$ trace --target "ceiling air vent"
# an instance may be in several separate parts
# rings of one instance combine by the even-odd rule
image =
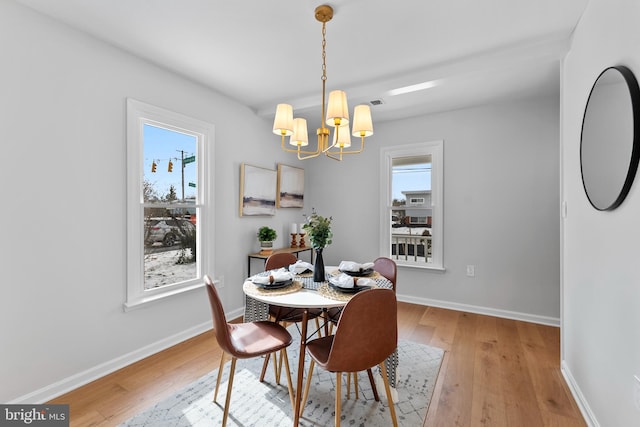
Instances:
[[[375,106],[383,104],[385,102],[381,99],[374,99],[376,100],[371,100],[370,103],[371,105]]]

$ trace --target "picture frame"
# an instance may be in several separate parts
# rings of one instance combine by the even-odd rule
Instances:
[[[275,215],[276,209],[277,171],[242,163],[240,170],[240,207],[239,212],[240,216],[271,216]]]
[[[304,169],[282,164],[278,164],[277,173],[278,177],[277,184],[277,189],[276,208],[304,208]]]

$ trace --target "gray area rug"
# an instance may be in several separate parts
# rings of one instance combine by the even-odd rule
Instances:
[[[284,375],[279,386],[275,383],[271,362],[263,383],[258,381],[263,361],[262,358],[237,361],[227,426],[292,426],[293,416]],[[152,426],[157,427],[199,427],[221,425],[230,363],[226,362],[216,404],[212,402],[217,370],[208,374],[171,396],[120,425],[124,427]],[[444,353],[444,350],[401,339],[398,344],[399,364],[397,371],[397,400],[395,407],[399,425],[409,427],[421,426],[424,422]],[[392,423],[382,382],[377,388],[381,401],[375,402],[366,372],[362,372],[358,374],[359,399],[355,400],[352,383],[350,400],[346,399],[346,376],[343,376],[342,424],[346,426],[387,426]],[[304,413],[300,421],[300,426],[322,426],[333,425],[334,418],[335,384],[335,375],[316,367]],[[295,331],[294,342],[288,350],[294,387],[298,356],[298,335]],[[307,359],[306,370],[310,366]]]

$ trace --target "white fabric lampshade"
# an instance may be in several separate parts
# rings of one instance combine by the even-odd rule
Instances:
[[[347,124],[347,126],[341,126],[335,129],[333,135],[333,141],[337,147],[347,148],[351,146],[351,136],[349,132],[349,128]],[[338,140],[336,144],[336,136]]]
[[[373,128],[371,114],[369,105],[362,104],[355,107],[354,112],[354,119],[352,128],[352,132],[353,136],[361,137],[362,136],[367,137],[373,135]]]
[[[326,124],[332,127],[336,127],[336,119],[340,120],[339,126],[346,126],[349,122],[349,114],[346,94],[344,91],[336,90],[330,92],[326,116]]]
[[[277,135],[281,135],[288,136],[292,135],[293,131],[293,110],[291,105],[287,104],[278,104],[274,121],[273,129],[273,133]]]
[[[308,139],[307,124],[306,119],[302,118],[294,118],[293,121],[293,132],[290,137],[290,145],[297,146],[308,146]]]

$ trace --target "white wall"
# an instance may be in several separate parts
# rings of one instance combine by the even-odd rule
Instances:
[[[327,159],[313,163],[311,181],[320,185],[309,202],[323,214],[334,218],[334,243],[324,250],[325,264],[334,264],[358,254],[362,263],[379,255],[379,159],[381,147],[444,139],[444,227],[444,255],[445,273],[412,268],[400,268],[398,275],[398,293],[400,299],[558,325],[560,316],[559,223],[559,101],[554,97],[488,105],[386,123],[376,123],[373,136],[367,139],[364,153],[338,163]],[[475,264],[475,278],[466,277],[466,264]]]
[[[605,68],[615,65],[626,65],[640,78],[640,3],[635,0],[591,0],[575,32],[570,52],[565,61],[562,82],[562,190],[568,214],[563,226],[564,242],[563,252],[562,331],[563,368],[593,425],[612,426],[640,425],[640,410],[633,406],[633,375],[640,375],[640,341],[637,336],[640,325],[640,272],[637,267],[640,256],[640,195],[637,177],[625,202],[616,211],[600,212],[592,208],[583,192],[579,159],[580,135],[583,113],[590,90],[597,77]]]
[[[227,311],[238,310],[244,305],[240,285],[246,273],[246,253],[257,250],[256,230],[262,225],[270,225],[280,231],[278,245],[287,244],[288,223],[302,220],[300,209],[280,210],[275,218],[242,218],[238,216],[239,171],[241,161],[274,169],[286,156],[278,154],[279,141],[266,123],[247,108],[220,95],[74,31],[10,1],[0,0],[1,95],[0,100],[1,182],[3,186],[0,220],[2,228],[0,315],[0,403],[16,400],[38,402],[129,360],[210,326],[211,318],[204,288],[128,313],[123,313],[126,271],[126,182],[125,99],[129,97],[214,123],[216,188],[215,231],[216,258],[210,260],[212,276],[224,276],[227,285],[221,291]]]

